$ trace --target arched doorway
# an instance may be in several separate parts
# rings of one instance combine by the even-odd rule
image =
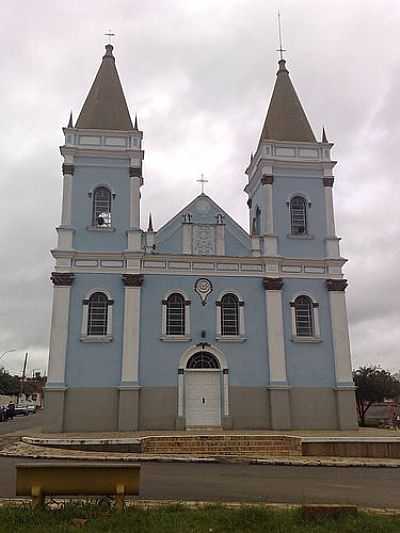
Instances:
[[[191,355],[187,362],[185,370],[185,417],[186,427],[204,427],[221,426],[221,369],[219,361],[215,355],[207,351],[200,350]]]

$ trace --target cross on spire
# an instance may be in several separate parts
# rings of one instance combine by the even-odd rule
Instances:
[[[108,37],[109,43],[107,44],[112,44],[112,37],[116,36],[114,32],[113,34],[110,28],[107,33],[103,34],[107,37]]]
[[[286,49],[283,49],[282,39],[281,22],[281,17],[279,9],[278,12],[278,22],[279,40],[279,49],[276,50],[280,53],[280,60],[284,60],[283,53],[286,52]]]
[[[204,194],[204,184],[207,183],[208,183],[208,181],[204,176],[204,174],[201,174],[200,178],[196,180],[197,182],[201,183],[201,194]]]

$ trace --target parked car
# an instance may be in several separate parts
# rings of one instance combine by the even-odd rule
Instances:
[[[36,409],[34,405],[24,404],[17,404],[15,407],[15,416],[21,415],[26,416],[27,416],[34,413]]]

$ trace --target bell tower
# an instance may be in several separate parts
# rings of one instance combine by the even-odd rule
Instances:
[[[249,219],[253,242],[253,250],[261,250],[261,255],[268,256],[282,255],[287,257],[340,258],[338,240],[335,231],[332,197],[333,169],[336,164],[331,158],[331,149],[333,144],[328,142],[324,131],[321,142],[317,141],[289,75],[285,60],[280,58],[276,81],[256,151],[246,171],[248,183],[245,189],[248,195]]]
[[[143,132],[139,130],[137,118],[132,122],[115,63],[112,44],[107,44],[105,53],[96,76],[75,125],[71,116],[67,127],[63,129],[65,137],[65,143],[60,149],[64,158],[63,171],[63,201],[61,225],[57,228],[58,234],[58,250],[121,250],[140,251],[142,246],[142,233],[140,227],[140,189],[143,183],[142,168],[144,153],[142,149]]]

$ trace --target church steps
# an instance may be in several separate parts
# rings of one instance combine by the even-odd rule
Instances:
[[[301,439],[297,437],[281,436],[253,436],[239,435],[235,436],[215,435],[203,435],[201,436],[157,437],[147,437],[142,440],[142,452],[147,454],[174,454],[219,455],[236,455],[279,456],[302,455],[302,450]]]

